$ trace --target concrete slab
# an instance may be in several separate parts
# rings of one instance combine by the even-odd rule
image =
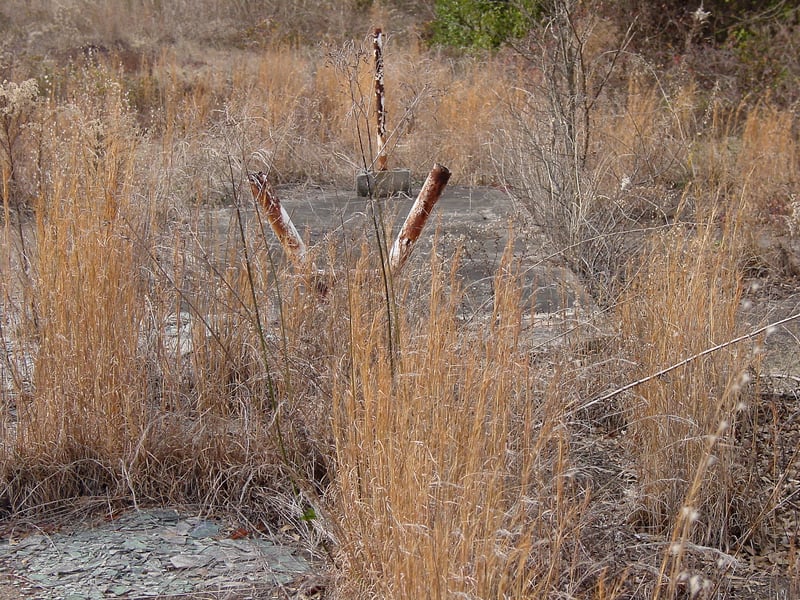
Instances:
[[[411,171],[402,169],[396,169],[392,170],[366,173],[359,173],[356,177],[356,192],[359,197],[366,197],[372,195],[376,197],[387,197],[402,193],[404,194],[411,195]]]
[[[434,245],[439,256],[446,261],[459,252],[458,274],[466,293],[466,302],[478,310],[491,309],[495,277],[511,235],[513,239],[513,252],[521,273],[521,300],[530,314],[552,315],[591,305],[591,300],[577,277],[557,261],[545,258],[552,252],[543,241],[526,223],[526,214],[505,191],[489,187],[447,186],[410,257],[408,277],[413,277],[413,270],[429,271],[431,251]],[[310,187],[285,186],[277,190],[283,205],[310,249],[329,242],[340,244],[355,240],[353,233],[360,230],[374,236],[370,215],[370,200],[341,190]],[[394,239],[414,201],[415,197],[400,195],[390,198],[378,198],[374,206]],[[267,241],[281,254],[273,235]],[[229,215],[219,221],[223,227],[229,222]]]

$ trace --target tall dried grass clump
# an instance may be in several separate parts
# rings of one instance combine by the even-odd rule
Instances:
[[[696,515],[682,535],[691,540],[726,545],[749,527],[749,517],[733,499],[747,493],[737,460],[742,454],[735,437],[738,412],[746,399],[744,386],[751,355],[742,345],[730,345],[697,358],[664,375],[643,381],[625,400],[631,444],[640,485],[641,522],[657,531],[669,530],[687,510]],[[640,258],[633,261],[627,290],[616,309],[628,357],[635,366],[635,375],[643,377],[733,339],[740,333],[736,318],[742,291],[740,265],[741,247],[735,235],[737,215],[728,215],[733,221],[721,233],[711,222],[693,229],[681,226],[650,238]]]
[[[702,197],[711,198],[720,195],[738,199],[743,208],[742,239],[747,244],[742,259],[751,274],[796,277],[800,272],[796,234],[800,227],[800,207],[794,190],[800,174],[798,156],[798,134],[795,115],[789,110],[775,106],[766,99],[752,103],[744,102],[731,106],[711,97],[706,111],[704,136],[697,135],[692,144],[688,164],[692,185],[704,193],[698,193],[697,207],[703,209]]]
[[[51,499],[48,493],[63,496],[82,493],[84,476],[87,480],[109,480],[103,466],[115,463],[125,456],[145,426],[146,377],[138,353],[143,306],[140,273],[144,258],[133,237],[141,218],[132,202],[137,141],[117,87],[111,86],[91,104],[94,110],[83,113],[77,105],[48,108],[48,127],[41,127],[42,161],[47,161],[49,174],[35,205],[35,245],[27,250],[30,269],[21,288],[11,292],[24,316],[25,347],[34,354],[33,393],[18,403],[18,426],[13,448],[18,470],[28,470],[32,479],[40,478],[41,503]],[[76,475],[47,485],[59,465],[75,464]]]
[[[3,364],[3,394],[12,389],[1,410],[4,436],[0,466],[0,503],[13,511],[31,510],[84,497],[139,502],[201,502],[208,506],[244,501],[263,515],[293,493],[286,476],[296,468],[287,459],[306,460],[303,450],[282,454],[278,405],[291,417],[291,375],[273,355],[279,356],[275,333],[277,280],[286,280],[281,269],[273,267],[261,230],[245,215],[244,238],[235,227],[223,240],[214,235],[218,224],[187,216],[182,223],[163,216],[181,207],[165,205],[164,180],[150,177],[152,141],[136,126],[136,118],[114,73],[91,69],[61,98],[49,98],[41,108],[34,131],[40,180],[31,223],[19,215],[21,238],[13,241],[13,229],[5,228],[3,264],[14,264],[18,277],[3,278],[3,315],[14,326],[2,328],[2,343],[16,354]],[[35,366],[30,374],[14,368],[27,362]]]
[[[725,191],[732,194],[739,192],[748,203],[747,216],[765,224],[786,215],[787,206],[791,201],[792,186],[798,176],[797,148],[798,144],[795,117],[791,111],[772,105],[767,99],[749,103],[742,102],[732,106],[719,99],[710,97],[703,121],[706,125],[704,138],[695,140],[689,160],[691,174],[698,184],[705,180],[712,189],[721,185]]]
[[[778,225],[777,232],[795,235],[800,225],[800,213],[796,190],[800,175],[800,157],[796,116],[793,111],[761,104],[748,111],[741,136],[741,150],[736,161],[735,179],[748,201],[751,219],[757,224],[767,224]],[[793,275],[800,274],[796,264]]]
[[[532,395],[531,379],[537,376],[520,344],[519,282],[509,261],[497,272],[495,313],[484,329],[471,333],[461,329],[456,315],[461,292],[446,273],[435,272],[425,304],[412,313],[399,308],[400,348],[394,360],[387,355],[385,313],[363,310],[365,294],[376,288],[363,279],[371,270],[360,269],[350,283],[350,340],[346,366],[334,381],[332,414],[336,467],[331,515],[351,593],[393,598],[506,597],[541,597],[562,584],[569,560],[564,549],[576,539],[581,521],[580,506],[568,479],[569,437],[560,420],[563,412],[554,389],[541,397]]]
[[[386,10],[376,5],[372,10],[359,0],[323,0],[311,6],[287,0],[252,0],[231,2],[218,0],[155,2],[148,0],[110,0],[101,4],[85,0],[69,0],[55,4],[50,2],[7,0],[0,9],[4,22],[0,24],[10,45],[29,36],[39,47],[49,51],[79,46],[87,39],[98,45],[122,44],[129,46],[165,41],[193,49],[223,43],[232,47],[258,49],[274,41],[293,45],[317,43],[320,39],[335,40],[353,36],[367,30],[372,19],[391,14],[399,23],[411,21],[410,15],[427,8],[423,3],[413,2]]]
[[[131,100],[140,113],[140,120],[161,144],[161,182],[164,194],[206,202],[229,201],[218,190],[230,193],[226,169],[226,157],[232,157],[251,170],[267,170],[280,182],[312,181],[350,186],[356,173],[365,168],[361,156],[367,157],[367,168],[375,155],[374,72],[369,39],[364,38],[351,42],[300,49],[281,45],[267,46],[259,54],[233,49],[227,54],[209,54],[200,65],[189,64],[172,50],[161,53],[145,71],[124,76]],[[483,182],[496,179],[487,145],[490,131],[498,124],[498,96],[487,91],[510,86],[509,80],[493,81],[494,73],[467,57],[443,64],[412,41],[389,34],[386,57],[389,162],[393,168],[408,168],[420,178],[432,162],[454,165],[454,173],[464,181]],[[237,63],[231,74],[227,60]]]

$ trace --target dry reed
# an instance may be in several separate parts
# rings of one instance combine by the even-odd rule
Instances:
[[[572,495],[567,479],[569,436],[560,423],[562,409],[554,392],[532,398],[530,379],[535,376],[520,344],[519,284],[509,261],[498,272],[495,316],[483,331],[463,331],[456,316],[461,294],[450,273],[434,272],[426,305],[411,313],[401,313],[400,358],[393,374],[383,337],[386,324],[379,314],[362,308],[371,304],[360,299],[358,290],[372,289],[361,281],[370,271],[359,268],[351,283],[350,332],[348,370],[339,373],[333,389],[333,420],[336,462],[334,522],[350,580],[365,585],[361,592],[396,598],[469,596],[474,597],[540,597],[557,585],[563,568],[565,536],[575,534],[580,525],[580,505]]]

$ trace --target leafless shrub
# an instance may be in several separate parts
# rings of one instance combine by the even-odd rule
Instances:
[[[525,60],[517,76],[520,82],[512,93],[505,95],[509,117],[498,136],[494,155],[502,175],[532,217],[532,221],[552,247],[585,280],[597,298],[613,298],[613,289],[623,276],[625,260],[639,242],[643,228],[664,226],[680,217],[688,199],[679,190],[688,177],[686,165],[699,130],[694,121],[702,101],[688,89],[667,90],[646,64],[628,52],[634,26],[620,32],[585,5],[561,0],[550,4],[550,19],[514,50]]]
[[[8,218],[8,210],[10,206],[16,207],[23,204],[23,198],[19,195],[22,190],[21,181],[21,157],[17,155],[22,151],[21,143],[27,129],[33,127],[33,119],[39,97],[38,85],[36,79],[28,79],[19,83],[4,80],[0,86],[0,196]]]

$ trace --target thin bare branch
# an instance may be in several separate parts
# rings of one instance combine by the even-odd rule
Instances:
[[[800,318],[800,313],[796,313],[783,319],[769,324],[735,338],[714,346],[692,355],[657,372],[623,386],[596,398],[581,406],[575,408],[564,414],[571,416],[580,410],[584,410],[590,407],[610,399],[622,393],[666,374],[690,363],[698,359],[735,344],[752,338],[771,329],[775,328],[786,323]]]

